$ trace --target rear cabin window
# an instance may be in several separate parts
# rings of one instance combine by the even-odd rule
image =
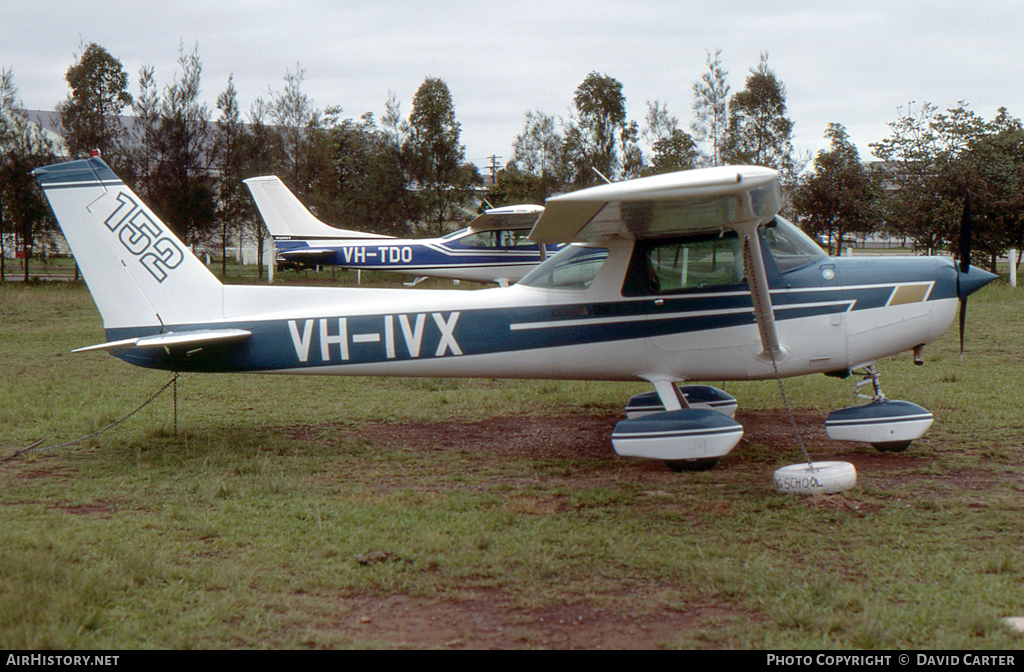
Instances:
[[[464,247],[482,249],[523,247],[536,246],[536,243],[528,238],[530,229],[510,229],[506,230],[492,230],[473,233],[458,240]]]

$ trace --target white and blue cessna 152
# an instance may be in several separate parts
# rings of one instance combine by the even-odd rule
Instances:
[[[314,216],[275,175],[244,180],[277,246],[277,260],[303,265],[336,266],[356,269],[388,271],[414,275],[422,279],[433,277],[496,283],[503,286],[517,281],[544,260],[547,250],[526,236],[544,208],[534,205],[509,206],[487,210],[472,221],[469,226],[441,238],[427,239],[401,239],[389,236],[335,228],[324,223]]]
[[[878,387],[876,360],[925,345],[945,333],[967,296],[996,277],[969,265],[969,249],[958,265],[942,257],[831,258],[794,226],[778,216],[780,190],[776,171],[757,167],[728,167],[682,172],[604,185],[549,199],[530,236],[539,243],[571,243],[512,286],[473,291],[223,285],[98,157],[39,168],[35,171],[100,310],[108,342],[79,350],[105,350],[134,365],[173,371],[650,381],[655,392],[634,398],[611,438],[616,453],[665,460],[675,469],[707,469],[739,442],[743,429],[731,416],[736,402],[714,387],[678,384],[688,381],[756,379],[863,370],[876,391],[872,402],[833,413],[826,424],[832,437],[869,442],[884,450],[901,450],[930,427],[932,415],[913,403],[887,400]]]

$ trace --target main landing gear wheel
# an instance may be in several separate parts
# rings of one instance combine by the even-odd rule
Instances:
[[[706,458],[686,460],[666,460],[666,464],[670,470],[677,473],[686,472],[700,472],[707,471],[713,468],[718,464],[719,458],[715,457],[713,458]]]
[[[853,464],[840,461],[825,461],[808,464],[789,465],[776,470],[773,475],[774,485],[779,492],[791,494],[832,494],[847,491],[856,486],[857,478],[856,470]]]

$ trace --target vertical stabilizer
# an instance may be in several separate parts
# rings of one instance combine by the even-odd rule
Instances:
[[[33,173],[40,183],[93,296],[107,329],[185,324],[220,319],[223,314],[223,285],[122,181],[97,157],[38,168]]]
[[[284,184],[277,176],[264,176],[243,180],[251,193],[271,235],[276,238],[295,239],[389,238],[389,236],[335,228],[324,223],[315,217]]]

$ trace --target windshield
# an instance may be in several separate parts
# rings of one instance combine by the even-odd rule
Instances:
[[[607,259],[609,252],[607,248],[576,245],[570,245],[542,263],[520,280],[518,284],[538,288],[577,290],[583,290],[588,288]]]
[[[781,217],[776,217],[772,222],[761,228],[762,238],[779,268],[783,272],[806,265],[827,256],[824,251],[796,226]]]

